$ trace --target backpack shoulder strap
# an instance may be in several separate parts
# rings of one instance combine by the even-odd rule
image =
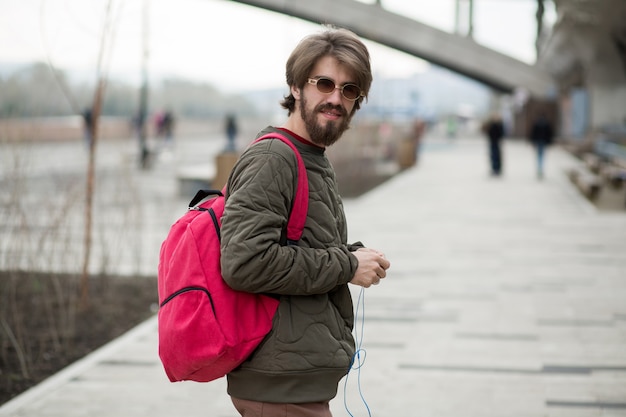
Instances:
[[[295,145],[285,136],[277,132],[273,132],[262,136],[256,139],[253,143],[268,139],[277,139],[288,145],[294,151],[297,161],[298,169],[298,173],[296,193],[293,204],[293,209],[289,217],[287,227],[287,239],[290,244],[299,241],[302,235],[308,211],[309,186],[306,168],[299,152]]]

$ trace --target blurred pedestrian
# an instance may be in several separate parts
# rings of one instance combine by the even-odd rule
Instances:
[[[175,122],[173,114],[170,110],[164,112],[162,117],[160,121],[160,133],[163,138],[164,144],[167,146],[171,146],[173,141],[173,131]]]
[[[88,149],[90,148],[93,140],[94,128],[93,118],[93,114],[91,108],[85,108],[82,114],[83,123],[84,139],[86,145]]]
[[[226,151],[229,152],[234,152],[236,148],[235,144],[235,140],[238,132],[238,128],[236,120],[235,115],[231,114],[227,114],[226,119],[225,126],[225,130],[227,138],[227,142]]]
[[[487,121],[483,125],[483,132],[486,134],[488,142],[488,150],[491,172],[491,176],[500,176],[502,172],[502,168],[503,164],[502,159],[502,142],[504,135],[504,125],[501,116],[497,113],[493,113]]]
[[[544,175],[544,167],[545,149],[553,143],[554,130],[550,122],[544,113],[541,113],[535,122],[533,123],[530,134],[530,138],[531,142],[535,148],[536,156],[536,167],[538,179],[543,179]]]
[[[156,137],[161,137],[162,135],[162,123],[164,115],[164,111],[157,111],[153,116],[153,120],[154,132]]]
[[[419,159],[420,150],[421,146],[422,138],[426,129],[426,125],[424,121],[418,118],[414,120],[412,128],[410,140],[411,140],[413,147],[413,151],[414,155],[415,163],[417,163]]]

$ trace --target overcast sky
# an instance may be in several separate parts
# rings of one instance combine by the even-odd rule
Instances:
[[[284,86],[284,64],[291,50],[302,37],[319,29],[318,25],[226,0],[111,0],[114,32],[108,59],[112,76],[122,74],[136,81],[140,79],[142,49],[143,9],[144,2],[148,4],[147,35],[149,50],[148,69],[152,75],[184,77],[209,82],[224,91],[234,91],[252,88]],[[48,60],[61,69],[83,71],[94,78],[107,0],[0,0],[0,62],[16,63]],[[474,37],[479,43],[529,63],[534,62],[535,13],[536,0],[475,0]],[[455,18],[455,0],[381,0],[384,7],[446,31],[453,31]],[[422,71],[429,65],[421,60],[371,42],[366,41],[372,55],[373,70],[377,76],[403,76]],[[374,0],[361,0],[369,3]]]

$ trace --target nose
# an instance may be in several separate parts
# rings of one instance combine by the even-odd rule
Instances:
[[[343,97],[341,93],[341,88],[336,86],[334,90],[328,95],[328,101],[335,103],[342,103],[343,99]]]

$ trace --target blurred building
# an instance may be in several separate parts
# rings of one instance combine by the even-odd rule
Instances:
[[[538,65],[547,70],[554,79],[558,90],[557,97],[561,120],[560,126],[561,134],[569,138],[582,139],[599,131],[626,125],[626,0],[553,0],[556,7],[557,20],[553,26],[542,33],[538,42]]]

